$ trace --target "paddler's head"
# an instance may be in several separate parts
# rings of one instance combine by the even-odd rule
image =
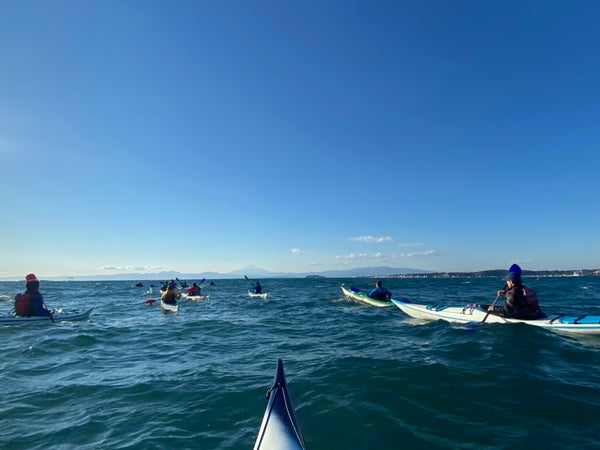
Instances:
[[[39,285],[40,287],[39,281],[35,275],[35,274],[31,273],[25,276],[26,283],[26,290],[33,293],[38,292],[39,292]]]
[[[521,284],[521,278],[519,273],[510,271],[507,274],[503,279],[507,284],[510,288],[511,287],[516,284]]]

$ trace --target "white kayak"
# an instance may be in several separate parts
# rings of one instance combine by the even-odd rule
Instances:
[[[266,299],[268,295],[268,293],[255,293],[249,290],[248,291],[248,295],[251,297],[256,297]]]
[[[34,322],[58,322],[84,320],[88,319],[93,309],[92,307],[90,309],[73,312],[57,312],[51,316],[20,316],[12,315],[0,317],[0,324],[10,324]]]
[[[272,386],[267,393],[268,403],[255,444],[254,450],[302,450],[306,448],[303,439],[298,423],[294,408],[288,390],[285,377],[282,360],[278,359],[276,374]]]
[[[190,295],[189,293],[185,292],[183,293],[181,293],[181,297],[185,299],[193,301],[208,300],[210,299],[210,295]]]
[[[509,318],[490,313],[479,305],[468,305],[463,307],[440,305],[429,305],[417,304],[406,301],[392,299],[392,302],[405,313],[414,318],[426,320],[443,320],[456,323],[480,323],[485,319],[485,323],[523,323],[548,329],[554,331],[587,334],[600,334],[600,316],[582,315],[576,316],[554,315],[543,318],[530,320]]]
[[[164,302],[161,298],[161,308],[166,311],[177,312],[178,312],[179,307],[179,303],[177,302],[174,304]]]

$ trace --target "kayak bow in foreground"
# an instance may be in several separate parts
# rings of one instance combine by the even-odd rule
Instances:
[[[254,450],[281,450],[304,449],[306,448],[303,440],[288,390],[286,383],[282,360],[278,359],[277,369],[274,381],[272,386],[267,393],[268,403],[254,448]]]
[[[251,297],[257,297],[266,299],[268,295],[268,293],[255,293],[249,290],[248,291],[248,295]]]
[[[479,305],[468,305],[464,307],[449,306],[443,305],[425,305],[396,300],[391,301],[405,313],[414,318],[426,320],[443,320],[456,323],[474,323],[481,322],[488,313],[488,312]],[[486,323],[523,323],[540,327],[559,332],[564,332],[586,334],[596,334],[600,335],[600,316],[583,315],[577,316],[554,315],[538,319],[528,320],[502,317],[491,313],[487,316]]]

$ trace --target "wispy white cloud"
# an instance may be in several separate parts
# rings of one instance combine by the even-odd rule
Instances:
[[[301,249],[297,248],[294,248],[291,250],[292,254],[299,255],[297,254],[301,254],[303,253]]]
[[[410,258],[425,256],[429,256],[438,254],[438,252],[434,250],[427,250],[429,251],[418,252],[414,252],[404,253],[400,255],[397,256],[401,257]]]
[[[352,237],[348,240],[355,241],[369,243],[377,243],[390,242],[394,239],[388,236],[384,237],[364,236],[361,236],[359,237]]]
[[[378,252],[373,254],[366,253],[354,254],[356,253],[351,253],[347,255],[342,255],[336,256],[336,260],[347,263],[352,261],[369,260],[382,260],[386,258],[382,253]]]
[[[310,266],[313,267],[325,267],[329,264],[326,264],[322,262],[313,261],[307,264]]]
[[[413,243],[408,243],[400,242],[402,243],[398,243],[398,247],[413,247],[422,246],[425,244],[417,242]]]

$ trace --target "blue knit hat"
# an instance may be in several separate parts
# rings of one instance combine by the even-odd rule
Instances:
[[[522,270],[519,265],[515,264],[512,264],[508,271],[510,272],[514,272],[520,275],[522,272]]]

